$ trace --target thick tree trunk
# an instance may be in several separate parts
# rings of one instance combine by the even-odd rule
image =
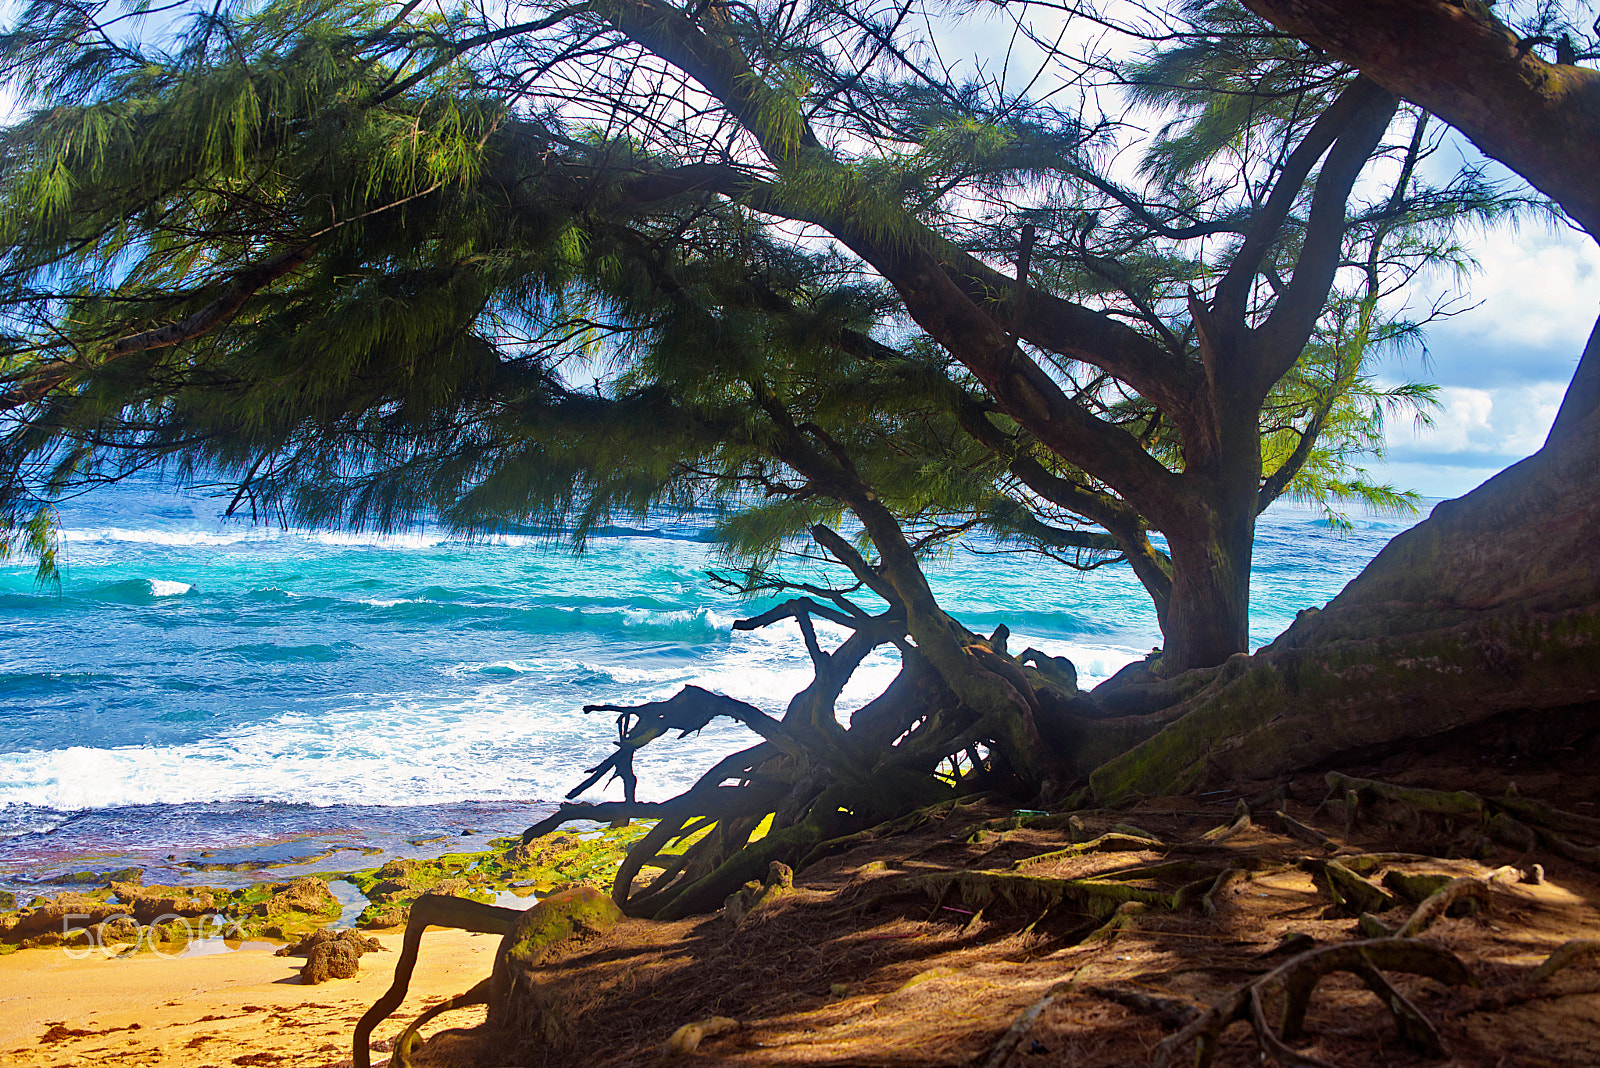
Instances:
[[[1192,669],[1214,666],[1248,649],[1249,583],[1254,531],[1254,507],[1250,506],[1221,514],[1211,510],[1193,531],[1167,534],[1173,570],[1171,593],[1166,614],[1161,673],[1168,676]]]
[[[1394,539],[1351,584],[1322,611],[1308,612],[1260,654],[1231,661],[1200,692],[1149,720],[1154,736],[1098,767],[1090,778],[1100,800],[1181,792],[1214,781],[1263,778],[1335,761],[1344,753],[1394,746],[1480,722],[1501,713],[1564,709],[1600,702],[1600,499],[1600,409],[1581,400],[1578,389],[1543,449],[1460,499],[1440,504],[1429,519]],[[1600,358],[1599,326],[1580,365],[1580,381]]]
[[[1186,521],[1165,526],[1172,566],[1172,583],[1165,624],[1161,673],[1169,677],[1185,670],[1219,665],[1232,656],[1248,651],[1250,576],[1261,480],[1261,444],[1258,423],[1259,402],[1252,397],[1226,396],[1216,402],[1209,420],[1213,440],[1186,444],[1186,485],[1182,507]],[[1228,362],[1253,365],[1255,361],[1241,355]]]

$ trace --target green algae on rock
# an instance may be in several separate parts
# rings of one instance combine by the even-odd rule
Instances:
[[[608,931],[623,918],[622,911],[610,897],[591,886],[579,885],[548,896],[522,914],[502,948],[505,965],[512,968],[537,966],[554,947],[571,939],[588,937]]]
[[[347,878],[372,902],[356,920],[356,926],[371,930],[405,925],[408,907],[425,893],[442,894],[487,903],[503,892],[525,895],[572,885],[609,887],[629,847],[645,835],[654,823],[637,822],[629,826],[595,832],[552,834],[525,844],[516,838],[494,839],[491,850],[475,853],[446,854],[434,859],[395,859],[379,868],[353,873]]]

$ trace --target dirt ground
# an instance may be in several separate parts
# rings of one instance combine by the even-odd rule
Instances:
[[[1287,784],[1287,796],[1257,804],[1247,827],[1235,826],[1241,790],[1016,825],[1009,807],[981,803],[944,812],[908,834],[863,845],[801,871],[793,893],[779,894],[738,923],[726,913],[669,924],[627,921],[600,939],[568,948],[539,969],[546,1041],[529,1045],[441,1016],[417,1063],[434,1066],[524,1064],[604,1066],[655,1064],[678,1027],[718,1016],[738,1023],[670,1060],[701,1065],[962,1065],[1020,1068],[1150,1065],[1161,1041],[1227,994],[1307,950],[1364,939],[1352,907],[1336,907],[1322,873],[1325,860],[1338,859],[1376,884],[1406,885],[1399,875],[1474,876],[1488,899],[1470,915],[1443,916],[1419,937],[1459,957],[1473,986],[1385,969],[1384,975],[1437,1030],[1447,1056],[1428,1058],[1400,1038],[1394,1017],[1354,974],[1331,974],[1314,988],[1303,1036],[1288,1044],[1283,1062],[1345,1066],[1480,1065],[1502,1068],[1600,1064],[1600,956],[1590,956],[1544,982],[1529,983],[1529,972],[1569,939],[1600,939],[1600,883],[1593,869],[1540,850],[1529,853],[1491,845],[1470,825],[1379,806],[1349,828],[1319,805],[1328,788],[1318,775]],[[1355,769],[1389,781],[1498,794],[1509,788],[1580,814],[1596,814],[1595,777],[1570,753],[1567,767],[1499,755],[1472,766],[1457,753]],[[1048,882],[1089,878],[1150,891],[1145,906],[1048,900]],[[1239,1066],[1267,1063],[1247,1021],[1223,1031],[1214,1064]],[[1326,844],[1291,835],[1270,813],[1279,810],[1331,838]],[[1399,897],[1375,918],[1395,930],[1414,912],[1417,902]],[[1114,850],[1047,856],[1109,833]],[[1192,1044],[1172,1052],[1173,1065],[1195,1063]],[[1543,882],[1522,881],[1534,862],[1543,867]],[[1242,871],[1218,884],[1214,875],[1227,867]],[[1267,997],[1265,1013],[1276,1024],[1275,997]],[[1162,842],[1141,847],[1139,832]]]
[[[1483,825],[1385,803],[1366,806],[1348,823],[1317,774],[1286,783],[1255,783],[1193,797],[1151,800],[1125,808],[1019,820],[998,800],[944,808],[907,833],[867,842],[801,870],[791,892],[772,891],[742,919],[726,912],[669,924],[627,920],[598,939],[564,946],[537,968],[531,1005],[544,1033],[536,1043],[488,1030],[482,1008],[446,1013],[428,1024],[417,1067],[705,1065],[968,1065],[976,1068],[1150,1065],[1176,1033],[1239,989],[1308,952],[1399,930],[1435,884],[1467,876],[1483,898],[1470,913],[1443,915],[1411,943],[1455,955],[1465,973],[1408,974],[1379,960],[1383,981],[1435,1029],[1446,1056],[1425,1056],[1415,1019],[1403,1038],[1393,1014],[1355,973],[1328,974],[1311,995],[1303,1033],[1278,1049],[1278,1064],[1461,1066],[1600,1065],[1600,954],[1585,957],[1546,980],[1532,981],[1532,970],[1571,939],[1600,939],[1600,851],[1572,836],[1564,849],[1513,849],[1485,838]],[[352,1023],[388,985],[396,953],[366,956],[358,979],[301,988],[293,960],[250,951],[192,960],[68,961],[56,950],[28,950],[0,960],[0,1064],[349,1067]],[[1592,753],[1571,750],[1550,761],[1462,748],[1346,769],[1385,782],[1522,797],[1562,808],[1581,830],[1600,820],[1600,786]],[[384,1064],[402,1024],[489,974],[498,938],[431,929],[406,1004],[375,1031],[374,1064]],[[1233,1066],[1271,1064],[1247,1020],[1222,1030],[1214,1064]],[[1330,889],[1328,860],[1337,860],[1373,892],[1392,887],[1392,899],[1337,905]],[[693,1052],[663,1053],[682,1025],[723,1017]],[[1269,1033],[1277,1035],[1283,984],[1265,986],[1262,1005]],[[1171,1065],[1195,1064],[1193,1043],[1171,1050]],[[1419,889],[1404,876],[1437,876]]]

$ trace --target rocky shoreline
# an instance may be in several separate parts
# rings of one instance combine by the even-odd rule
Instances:
[[[608,888],[627,848],[654,825],[644,821],[620,828],[580,830],[551,834],[526,844],[516,837],[494,838],[486,850],[442,853],[434,857],[396,858],[370,869],[319,872],[288,879],[259,881],[241,887],[144,885],[141,867],[71,874],[57,881],[84,887],[36,897],[25,906],[9,893],[0,902],[0,956],[25,949],[55,948],[114,956],[154,953],[166,956],[188,956],[194,943],[221,941],[227,949],[246,942],[295,943],[324,928],[350,927],[382,931],[405,926],[412,903],[425,894],[440,894],[517,907],[556,890],[576,886]],[[341,899],[329,886],[342,883],[354,888]],[[363,908],[353,918],[351,899]]]

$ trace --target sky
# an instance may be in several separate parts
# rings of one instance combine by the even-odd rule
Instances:
[[[1478,306],[1430,329],[1425,366],[1412,359],[1404,372],[1439,384],[1441,405],[1431,428],[1417,429],[1408,420],[1386,427],[1387,461],[1368,468],[1382,480],[1435,497],[1458,496],[1541,447],[1600,308],[1600,247],[1584,233],[1534,224],[1517,230],[1501,229],[1477,237],[1472,244],[1482,269],[1466,281],[1465,291]]]

